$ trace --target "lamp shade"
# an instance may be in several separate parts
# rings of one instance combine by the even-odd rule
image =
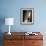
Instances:
[[[5,25],[14,25],[14,18],[5,18]]]

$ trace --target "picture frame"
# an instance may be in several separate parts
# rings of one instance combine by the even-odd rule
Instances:
[[[20,11],[20,23],[23,24],[33,24],[34,22],[34,8],[21,8]]]

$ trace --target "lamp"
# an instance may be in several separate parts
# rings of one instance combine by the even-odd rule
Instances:
[[[9,30],[8,34],[11,35],[10,30],[10,25],[14,25],[14,18],[5,18],[5,25],[9,25]]]

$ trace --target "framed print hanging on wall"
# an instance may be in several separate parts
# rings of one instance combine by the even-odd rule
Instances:
[[[33,24],[34,22],[34,8],[21,8],[20,11],[21,16],[20,17],[20,23],[23,24]]]

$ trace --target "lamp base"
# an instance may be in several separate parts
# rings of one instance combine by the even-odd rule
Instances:
[[[8,32],[9,35],[12,35],[10,34],[12,33]]]

